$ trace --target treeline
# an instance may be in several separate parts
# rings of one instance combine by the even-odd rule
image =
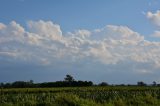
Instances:
[[[129,84],[125,85],[125,84],[114,85],[110,85],[106,82],[102,82],[96,85],[92,83],[94,82],[90,81],[80,81],[82,80],[77,81],[70,75],[66,75],[66,76],[63,81],[49,82],[38,83],[34,83],[33,80],[27,81],[16,81],[12,83],[0,83],[0,88],[41,88],[56,87],[78,87],[93,86],[160,86],[160,84],[157,84],[154,80],[152,84],[148,84],[148,85],[142,81],[137,82],[137,85],[133,85]]]
[[[39,88],[52,87],[78,87],[89,86],[93,86],[93,83],[90,81],[74,81],[70,82],[62,81],[51,82],[37,83],[33,83],[22,81],[15,81],[17,82],[9,83],[4,83],[6,84],[2,83],[1,82],[0,87],[5,88],[37,88],[41,87]]]
[[[0,83],[0,87],[3,88],[36,88],[37,86],[37,88],[41,87],[39,88],[52,87],[82,87],[89,86],[93,86],[93,82],[91,81],[78,81],[74,80],[74,78],[70,75],[66,75],[66,78],[65,76],[64,81],[49,82],[39,83],[34,83],[33,80],[27,81],[28,82],[22,81],[16,81],[12,83]]]

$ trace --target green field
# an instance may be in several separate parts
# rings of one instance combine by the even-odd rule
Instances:
[[[19,88],[1,89],[0,94],[0,106],[160,106],[160,88],[158,87],[121,87],[115,86],[117,87],[112,87],[108,86],[110,87],[76,87],[56,88]]]

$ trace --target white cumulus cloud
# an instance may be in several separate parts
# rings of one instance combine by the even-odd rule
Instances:
[[[147,11],[147,18],[151,20],[151,23],[152,21],[155,25],[160,26],[160,10],[158,10],[154,13],[149,11],[148,13]]]
[[[65,67],[71,65],[79,66],[80,65],[83,70],[88,70],[89,66],[94,67],[89,70],[96,70],[98,67],[98,71],[104,66],[112,71],[119,70],[119,71],[124,70],[128,70],[128,72],[135,73],[139,72],[140,73],[148,73],[153,73],[159,69],[160,69],[160,42],[154,42],[146,40],[142,35],[136,32],[125,26],[108,25],[103,28],[92,30],[84,30],[86,29],[77,30],[74,32],[70,32],[63,34],[60,26],[50,21],[44,21],[42,20],[38,21],[28,21],[28,31],[19,24],[13,21],[7,25],[0,23],[0,61],[5,61],[12,62],[16,63],[18,61],[32,63],[46,66],[52,66],[60,68]],[[148,17],[151,18],[153,14],[148,12]],[[155,32],[155,36],[159,36],[159,32]]]
[[[158,38],[160,38],[160,31],[154,31],[154,32],[151,36]]]

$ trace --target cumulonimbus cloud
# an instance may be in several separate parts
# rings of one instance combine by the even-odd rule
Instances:
[[[19,61],[26,62],[26,61],[44,65],[52,65],[60,62],[60,67],[63,67],[63,64],[68,63],[72,63],[77,64],[81,63],[85,64],[87,62],[92,63],[96,63],[106,65],[119,65],[120,63],[124,63],[129,64],[127,63],[143,64],[150,65],[150,67],[154,72],[154,69],[160,68],[160,42],[154,42],[146,40],[142,35],[136,32],[125,26],[108,25],[102,28],[93,30],[77,30],[74,32],[69,32],[64,35],[58,24],[54,24],[53,22],[40,20],[41,21],[30,21],[27,23],[28,27],[28,31],[23,27],[14,21],[13,21],[7,25],[0,23],[0,61]],[[142,69],[142,72],[150,72],[150,70],[146,71],[145,66],[143,70],[142,67],[144,66],[137,65],[134,69],[140,71]],[[152,17],[158,17],[156,15],[152,14],[148,12],[148,17],[152,19]],[[155,22],[158,18],[154,18]]]

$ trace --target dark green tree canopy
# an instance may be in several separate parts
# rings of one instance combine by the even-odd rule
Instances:
[[[65,81],[69,82],[73,82],[74,80],[74,78],[70,75],[68,73],[64,79]]]
[[[101,86],[106,86],[110,85],[106,82],[102,82],[97,85]]]

